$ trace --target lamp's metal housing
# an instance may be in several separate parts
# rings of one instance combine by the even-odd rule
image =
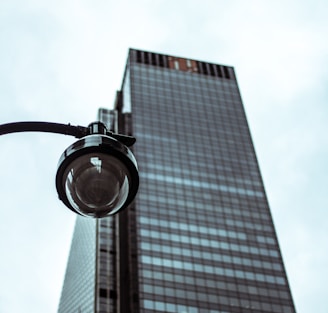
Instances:
[[[81,139],[65,150],[60,159],[56,177],[56,186],[59,197],[67,207],[76,213],[86,216],[101,217],[112,215],[125,208],[131,203],[137,192],[139,185],[139,178],[136,160],[128,147],[133,145],[136,140],[134,137],[110,132],[102,122],[97,122],[91,123],[88,127],[67,125],[63,124],[47,122],[17,122],[0,125],[0,135],[27,131],[46,132],[62,134],[74,136]]]
[[[137,192],[139,185],[139,178],[137,164],[133,154],[127,146],[110,136],[99,134],[91,134],[80,139],[65,150],[59,161],[56,179],[56,186],[59,197],[68,208],[80,215],[96,217],[98,218],[112,215],[125,208],[132,202]],[[82,183],[78,183],[78,169],[83,169],[79,172],[83,173],[84,168],[82,163],[89,158],[96,159],[99,154],[99,164],[107,163],[107,165],[114,164],[113,168],[119,177],[124,177],[124,189],[128,188],[128,193],[122,199],[118,199],[117,203],[97,206],[97,204],[85,205],[75,205],[74,201],[84,201],[74,195],[73,197],[67,195],[68,189],[68,180],[70,185],[73,189],[78,185],[85,189],[83,194],[93,193],[88,191],[88,188],[93,188],[104,187],[94,180],[90,179],[82,181]],[[89,161],[87,170],[93,168],[93,172],[97,172],[91,163]],[[106,168],[98,170],[101,175],[101,171],[106,172]],[[114,194],[114,190],[108,190],[108,192]],[[108,162],[106,159],[107,155],[110,159]],[[107,190],[99,190],[103,193]],[[100,185],[96,187],[91,184]],[[118,178],[117,183],[121,183]],[[107,175],[110,171],[107,169]]]

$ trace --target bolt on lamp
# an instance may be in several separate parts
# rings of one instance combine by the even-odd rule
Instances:
[[[134,199],[138,189],[139,183],[139,177],[136,159],[131,151],[128,147],[133,145],[136,142],[134,137],[113,133],[108,131],[103,123],[99,122],[92,123],[87,127],[44,122],[18,122],[0,125],[0,135],[18,132],[32,131],[36,131],[56,133],[74,136],[80,139],[65,150],[60,158],[56,176],[56,187],[60,200],[70,209],[80,215],[98,218],[110,216],[127,207]]]

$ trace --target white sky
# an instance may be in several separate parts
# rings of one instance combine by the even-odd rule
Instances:
[[[95,120],[98,107],[111,107],[116,91],[120,86],[129,47],[235,66],[236,71],[285,262],[292,291],[298,313],[326,313],[328,309],[326,301],[328,273],[328,241],[327,202],[328,111],[327,107],[328,57],[328,2],[319,0],[286,0],[282,1],[258,0],[201,0],[141,0],[137,1],[85,0],[0,0],[0,123],[30,120],[58,122],[85,126]],[[56,312],[65,270],[75,217],[57,198],[54,181],[58,159],[67,146],[74,142],[75,138],[49,134],[24,133],[8,135],[0,138],[2,172],[0,186],[1,201],[0,218],[0,312],[32,313]]]

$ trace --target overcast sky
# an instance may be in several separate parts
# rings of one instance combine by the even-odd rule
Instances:
[[[86,125],[95,120],[98,107],[112,107],[116,90],[120,88],[128,47],[234,66],[237,76],[280,243],[296,307],[298,313],[327,313],[328,247],[327,195],[328,153],[328,87],[328,2],[319,0],[256,0],[187,0],[141,0],[137,1],[85,0],[0,0],[0,124],[17,121],[45,121]],[[56,312],[60,296],[75,217],[56,197],[55,176],[58,159],[67,146],[74,142],[75,138],[49,134],[24,133],[7,135],[0,138],[1,181],[0,186],[1,204],[0,217],[0,312],[35,313]]]

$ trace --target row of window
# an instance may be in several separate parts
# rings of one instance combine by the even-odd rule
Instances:
[[[252,312],[252,310],[259,310],[255,312],[287,313],[293,313],[294,311],[290,306],[274,304],[266,303],[256,301],[240,300],[235,298],[220,296],[214,296],[215,298],[217,297],[216,301],[221,305],[230,306],[235,306],[235,303],[240,303],[241,309],[249,309],[245,312]],[[199,308],[195,306],[177,304],[175,303],[165,302],[150,300],[142,300],[142,307],[148,309],[153,310],[150,312],[161,312],[184,313],[228,313],[237,312],[234,308],[233,311],[222,310],[216,309],[207,309]]]
[[[187,208],[179,208],[179,210],[169,209],[156,206],[147,206],[147,203],[141,202],[137,200],[138,208],[142,208],[138,210],[138,214],[143,216],[147,216],[150,218],[156,217],[158,219],[163,219],[163,225],[166,221],[171,219],[187,221],[191,223],[198,223],[199,225],[215,227],[216,225],[219,227],[226,228],[227,224],[224,215],[220,216],[213,214],[205,214],[208,212],[202,212],[192,211]],[[253,245],[260,246],[266,248],[270,248],[267,243],[258,243],[256,236],[258,234],[258,230],[253,227],[246,230],[245,228],[240,229],[231,223],[230,222],[228,228],[233,231],[246,231],[249,241],[249,245]],[[267,229],[272,229],[270,225],[265,225],[261,229],[265,229],[263,233],[270,237],[275,235]],[[209,237],[209,235],[201,234],[198,233],[197,236],[204,238]],[[150,229],[152,225],[146,225],[143,227]],[[175,230],[174,233],[180,233],[183,231]],[[229,239],[229,241],[238,241],[235,239]],[[187,235],[189,235],[189,231],[185,231]],[[174,232],[171,229],[170,232]]]
[[[219,186],[225,186],[234,188],[238,190],[249,190],[261,192],[260,183],[258,182],[253,185],[249,179],[240,179],[239,178],[237,182],[233,177],[229,177],[223,173],[217,174],[212,172],[206,171],[202,168],[203,170],[191,167],[188,168],[187,166],[179,168],[177,165],[172,166],[171,170],[163,169],[151,169],[153,162],[145,162],[140,164],[141,172],[151,173],[156,176],[165,176],[172,177],[172,174],[176,176],[183,177],[184,180],[199,182],[205,180],[209,184],[215,184]],[[249,184],[241,183],[242,180],[250,182]],[[165,165],[163,167],[169,168],[169,166]],[[199,187],[194,184],[193,187]]]
[[[160,117],[152,117],[150,114],[149,118],[142,117],[136,118],[135,129],[140,130],[142,134],[152,134],[152,132],[143,132],[152,127],[159,137],[166,135],[176,138],[181,138],[192,139],[192,136],[196,136],[196,139],[205,139],[209,136],[221,136],[219,138],[225,141],[231,138],[233,138],[240,146],[245,139],[247,144],[250,140],[247,128],[242,126],[241,120],[226,114],[220,114],[220,116],[215,119],[215,123],[220,123],[220,128],[210,127],[208,123],[211,123],[211,118],[208,117],[207,124],[197,122],[196,118],[188,117],[184,111],[180,111],[177,115],[186,115],[183,119],[177,116],[174,118],[170,115],[165,114]],[[196,130],[188,129],[191,123],[198,125]],[[177,133],[179,129],[184,129],[185,133]],[[246,150],[251,151],[248,145],[245,145]],[[163,128],[158,128],[160,124]]]
[[[168,204],[166,200],[167,198],[160,199],[159,195],[154,194],[149,196],[146,193],[140,192],[137,196],[138,203],[141,203],[140,212],[145,213],[150,212],[168,216],[180,216],[185,218],[185,212],[188,211],[188,221],[215,221],[215,219],[223,219],[225,220],[231,218],[231,221],[227,220],[228,225],[234,226],[245,227],[251,229],[263,231],[272,232],[272,225],[268,214],[255,212],[251,209],[255,206],[248,205],[232,206],[229,202],[230,199],[227,196],[227,202],[224,206],[224,199],[221,198],[219,202],[215,205],[210,206],[203,203],[194,201],[191,206],[183,206],[187,203],[185,201],[179,202],[179,200],[175,201],[173,206]],[[247,219],[246,221],[240,220],[239,217]],[[196,192],[198,191],[190,189],[191,192]],[[177,205],[179,205],[179,210],[177,210]]]
[[[233,193],[242,195],[247,196],[263,198],[264,196],[263,192],[259,191],[255,191],[250,189],[238,188],[231,186],[221,185],[217,184],[209,183],[205,181],[190,180],[172,176],[165,175],[155,174],[148,172],[141,172],[141,178],[145,178],[156,181],[159,180],[169,184],[174,184],[187,186],[191,186],[195,188],[200,188],[209,189],[222,192]]]
[[[231,165],[235,167],[244,167],[250,170],[257,169],[256,163],[253,157],[249,155],[252,152],[249,147],[247,150],[243,142],[237,141],[236,142],[232,139],[223,139],[219,144],[216,137],[207,137],[201,140],[202,136],[198,138],[181,134],[175,137],[177,142],[173,144],[164,143],[162,144],[158,141],[145,140],[140,136],[141,140],[137,144],[138,149],[145,149],[148,153],[152,153],[161,158],[171,156],[170,162],[179,163],[179,161],[172,158],[173,154],[183,157],[180,162],[190,159],[200,162],[200,160],[211,159],[214,164],[220,165],[224,164]],[[157,132],[151,127],[143,127],[143,132],[139,130],[133,132],[138,139],[141,133],[146,132]]]
[[[246,233],[235,231],[230,231],[225,229],[219,228],[215,228],[193,224],[190,224],[172,221],[164,221],[152,218],[144,217],[140,217],[138,221],[142,224],[151,225],[156,227],[157,226],[163,228],[167,228],[168,232],[171,228],[172,229],[191,232],[223,237],[228,237],[241,240],[247,240],[247,236]]]
[[[145,178],[145,173],[141,178],[142,184],[151,183],[154,185],[145,187],[143,190],[147,193],[142,195],[143,199],[150,202],[156,202],[165,204],[186,206],[197,209],[211,210],[215,207],[224,203],[223,198],[225,196],[231,196],[231,193],[227,192],[221,192],[217,189],[213,189],[205,188],[201,185],[182,185],[172,181],[171,185],[164,181],[160,182]],[[248,202],[246,200],[252,199],[254,202],[259,199],[261,200],[264,198],[251,197],[250,195],[246,195],[239,193],[234,193],[235,197],[239,199],[239,210],[241,206],[246,207]],[[254,218],[259,218],[265,220],[269,220],[268,215],[262,210],[258,210],[258,205],[254,204],[249,210],[255,213],[251,215]],[[176,191],[171,189],[175,187]],[[156,199],[157,195],[158,197],[158,202]],[[213,184],[216,185],[221,186],[223,185]]]
[[[190,168],[190,163],[193,162],[203,163],[204,165],[199,164],[199,166],[209,168],[214,166],[208,166],[207,162],[215,164],[214,168],[219,169],[220,174],[225,174],[225,172],[236,172],[235,176],[239,176],[239,171],[243,171],[240,176],[249,174],[248,175],[247,179],[249,179],[252,173],[258,174],[258,169],[256,164],[253,159],[243,155],[244,150],[240,149],[237,145],[232,146],[228,141],[219,145],[203,146],[206,153],[193,150],[190,147],[187,151],[189,144],[198,144],[198,141],[188,142],[184,141],[184,144],[175,144],[175,146],[170,145],[156,146],[156,142],[153,143],[153,147],[150,146],[152,142],[140,140],[135,148],[136,153],[146,154],[147,157],[144,161],[148,159],[154,159],[158,162],[163,160],[164,165],[184,167]],[[135,136],[139,138],[139,133],[135,131]]]
[[[176,99],[166,98],[160,99],[150,95],[148,95],[141,98],[134,98],[134,103],[137,112],[138,108],[138,104],[142,103],[142,109],[148,112],[147,116],[138,116],[139,119],[151,122],[152,121],[161,121],[166,124],[170,123],[171,121],[180,122],[182,126],[185,122],[192,121],[200,125],[204,125],[204,116],[200,117],[202,115],[213,114],[209,121],[216,122],[220,122],[220,128],[222,131],[226,130],[228,135],[234,131],[246,129],[246,125],[244,115],[236,112],[238,110],[228,110],[228,108],[224,108],[224,104],[219,104],[216,102],[212,104],[208,101],[201,100],[191,104],[189,100],[185,99],[181,101]],[[154,105],[158,105],[162,108],[157,114],[152,117],[151,111],[152,112]],[[204,106],[208,106],[210,107],[205,109],[208,110],[204,112]],[[196,129],[193,133],[197,133]],[[191,110],[194,106],[194,111]],[[206,128],[210,131],[209,127]]]
[[[153,94],[140,90],[135,91],[131,94],[134,100],[134,104],[144,103],[143,109],[153,110],[155,105],[159,104],[159,111],[166,116],[171,116],[173,112],[177,113],[176,118],[182,113],[186,113],[185,119],[187,118],[191,118],[196,115],[198,108],[198,114],[204,115],[212,111],[214,115],[213,117],[220,118],[226,117],[232,120],[241,120],[244,116],[243,111],[240,110],[240,103],[232,99],[227,99],[220,97],[213,98],[194,95],[182,96],[177,93],[170,95],[164,93],[164,90],[160,91],[154,89]],[[246,124],[244,119],[242,125]]]
[[[222,208],[217,206],[215,207],[216,211],[215,214],[206,214],[198,215],[194,218],[188,215],[188,220],[189,224],[191,224],[208,227],[224,227],[233,228],[237,230],[242,229],[240,230],[247,231],[248,235],[256,236],[256,238],[259,242],[268,244],[272,244],[277,241],[273,238],[272,227],[259,221],[251,221],[239,219],[238,216],[233,216],[233,209],[229,208]],[[158,210],[153,210],[151,216],[143,215],[145,219],[151,220],[152,225],[160,225],[164,227],[170,227],[171,220],[172,220],[170,212],[166,209],[162,214],[161,206],[157,207]],[[188,231],[191,231],[192,227],[188,225]],[[261,233],[260,237],[258,234],[259,230]],[[194,214],[191,211],[190,214]],[[243,209],[242,207],[240,213]],[[185,221],[185,217],[183,220]]]
[[[196,237],[182,235],[163,232],[154,231],[146,229],[139,229],[141,236],[177,242],[193,245],[206,246],[215,249],[219,249],[239,252],[258,255],[267,256],[278,258],[280,256],[276,250],[257,247],[252,246],[226,242],[222,241],[223,239],[222,237],[220,241]]]
[[[143,167],[148,169],[176,173],[180,173],[183,175],[193,175],[203,177],[207,179],[212,179],[217,181],[220,180],[226,181],[238,185],[245,185],[256,186],[261,187],[262,185],[260,181],[252,180],[244,178],[233,177],[229,176],[225,176],[221,174],[213,173],[213,171],[207,171],[207,165],[205,164],[195,162],[195,166],[186,168],[188,167],[182,168],[184,167],[169,166],[162,164],[151,162],[144,162]],[[199,169],[196,168],[199,167]]]
[[[149,140],[153,140],[161,142],[178,143],[178,138],[184,136],[184,138],[193,137],[201,141],[207,138],[208,134],[220,136],[220,143],[222,139],[225,141],[233,139],[236,143],[240,144],[250,140],[249,134],[246,127],[241,126],[238,122],[236,126],[227,121],[220,127],[208,127],[209,119],[206,124],[197,122],[200,118],[198,117],[184,119],[171,116],[166,114],[165,116],[167,120],[163,122],[163,114],[159,117],[154,118],[150,115],[148,118],[142,117],[138,118],[142,123],[137,123],[135,126],[136,130],[143,130],[149,127],[154,126],[160,122],[164,123],[168,126],[165,130],[156,128],[158,135],[155,133],[140,132],[140,136]],[[187,127],[193,122],[198,126],[196,130],[191,129],[184,133],[176,133],[175,129],[177,125]],[[246,150],[253,155],[253,150],[247,145],[245,145]],[[224,116],[220,116],[216,121],[221,123],[220,119],[224,120]]]
[[[140,149],[144,149],[148,152],[156,155],[162,159],[165,155],[171,156],[171,162],[179,163],[179,160],[172,159],[172,155],[182,155],[183,158],[180,163],[189,158],[193,159],[193,158],[198,157],[198,162],[201,163],[200,160],[207,160],[211,159],[214,164],[220,165],[225,164],[249,168],[249,170],[257,169],[256,163],[250,148],[246,149],[245,144],[239,140],[235,141],[231,138],[223,138],[219,144],[217,141],[218,139],[214,137],[193,136],[190,134],[187,136],[182,134],[175,136],[175,143],[162,142],[155,140],[143,139],[142,131],[138,130],[134,132],[140,140],[136,146]],[[153,127],[144,127],[144,131],[148,128],[149,132]]]
[[[275,276],[267,274],[255,273],[250,271],[240,270],[236,270],[222,267],[206,265],[193,262],[189,262],[156,257],[141,255],[141,263],[147,264],[151,264],[157,266],[169,267],[177,269],[188,270],[217,275],[257,281],[262,282],[275,284],[282,285],[286,284],[284,277],[280,276]]]
[[[225,86],[214,84],[205,84],[200,81],[194,81],[190,82],[188,79],[180,80],[175,80],[174,78],[164,79],[160,80],[153,76],[145,77],[141,76],[135,81],[131,81],[132,92],[133,96],[135,92],[140,92],[140,90],[147,94],[157,88],[161,94],[165,91],[166,97],[172,97],[177,95],[180,99],[182,94],[184,97],[191,98],[190,95],[195,95],[197,100],[203,97],[206,99],[210,99],[219,98],[226,100],[235,102],[236,105],[241,106],[241,100],[239,91],[235,88],[228,88]],[[155,93],[153,96],[157,96]],[[194,101],[193,99],[190,100]]]
[[[198,74],[208,75],[217,78],[234,79],[234,72],[232,67],[198,61],[180,58],[165,55],[157,54],[150,52],[135,50],[131,57],[138,63],[158,67],[163,70],[165,68],[170,69],[181,70],[181,71],[193,73],[193,75]]]
[[[242,184],[244,182],[248,185],[254,184],[261,187],[261,182],[259,174],[257,169],[249,170],[246,166],[244,171],[236,171],[225,163],[223,166],[217,162],[215,163],[203,162],[199,162],[199,158],[188,156],[187,159],[185,154],[183,160],[176,159],[172,159],[172,154],[166,153],[158,155],[151,153],[149,147],[144,147],[140,145],[136,145],[134,149],[136,156],[140,159],[139,163],[146,168],[148,163],[157,164],[161,163],[163,167],[173,168],[179,166],[181,171],[186,168],[189,170],[191,168],[197,169],[200,172],[210,173],[214,173],[213,176],[217,176],[218,179],[231,181],[232,182],[236,181]]]
[[[141,90],[135,90],[132,94],[134,104],[138,107],[138,103],[142,103],[142,109],[151,111],[154,110],[154,105],[158,105],[158,111],[165,116],[168,117],[175,113],[177,118],[181,113],[186,113],[186,116],[180,117],[185,119],[199,116],[203,116],[212,111],[213,117],[218,118],[226,117],[236,121],[241,121],[245,116],[243,111],[241,111],[240,103],[235,100],[221,97],[212,98],[208,97],[204,97],[201,95],[195,95],[191,94],[183,97],[177,93],[173,93],[173,95],[169,95],[162,90],[162,92],[155,89],[152,94]],[[241,124],[242,125],[247,125],[245,118]]]
[[[269,214],[265,214],[267,211],[258,207],[266,204],[262,202],[251,204],[246,203],[245,197],[238,196],[240,205],[230,205],[234,202],[224,203],[223,197],[230,195],[226,193],[219,193],[214,190],[197,189],[197,187],[179,188],[181,186],[174,184],[169,185],[167,184],[154,184],[146,186],[148,181],[142,177],[142,182],[140,190],[141,191],[140,198],[150,203],[171,206],[178,206],[195,211],[206,211],[203,213],[208,213],[212,211],[219,213],[217,210],[217,206],[225,207],[225,210],[219,210],[224,213],[233,214],[235,210],[237,215],[243,215],[242,210],[247,209],[249,210],[248,214],[243,214],[246,216],[251,216],[254,218],[258,218],[264,221],[269,221],[270,219]]]
[[[217,202],[213,203],[209,201],[199,201],[199,195],[195,201],[195,197],[191,197],[190,199],[182,197],[169,197],[167,192],[167,196],[162,196],[157,192],[151,193],[149,188],[148,193],[140,193],[137,199],[144,200],[150,204],[152,203],[155,208],[158,204],[162,204],[167,206],[170,211],[170,207],[176,210],[177,207],[184,208],[188,208],[188,211],[199,211],[203,214],[207,211],[217,211],[217,207],[221,204]],[[250,217],[259,218],[264,221],[269,221],[270,219],[269,215],[264,213],[251,212],[243,212],[241,207],[240,209],[229,209],[225,211],[228,213],[232,213],[238,215],[248,216]],[[198,194],[202,194],[205,190],[199,190],[197,186],[190,190]],[[141,178],[142,183],[147,182]]]
[[[225,144],[229,142],[236,144],[239,149],[243,148],[246,153],[253,153],[253,149],[249,145],[251,142],[248,132],[246,132],[246,128],[240,126],[239,121],[234,119],[230,121],[228,116],[221,116],[214,122],[221,124],[220,130],[213,127],[209,127],[210,119],[207,120],[207,124],[199,123],[188,118],[183,119],[177,118],[176,120],[169,117],[165,120],[163,116],[160,118],[155,118],[149,117],[149,119],[143,118],[137,118],[134,126],[136,131],[140,131],[141,135],[148,134],[155,134],[159,137],[166,136],[177,139],[179,143],[183,143],[182,140],[199,142],[202,146],[208,146],[201,141],[203,140],[210,141],[207,139],[212,139],[224,148]],[[192,123],[197,124],[197,129],[194,130],[189,128]],[[148,132],[146,131],[153,128],[153,132]]]
[[[218,80],[209,80],[204,77],[197,77],[184,73],[176,73],[168,71],[161,71],[155,72],[145,71],[144,69],[140,70],[135,68],[132,71],[132,75],[138,76],[138,80],[134,80],[134,82],[138,83],[146,83],[151,81],[153,84],[166,85],[170,85],[173,89],[177,86],[181,87],[182,89],[187,88],[193,87],[197,88],[201,90],[212,89],[219,89],[226,90],[232,93],[238,93],[238,88],[236,82],[226,82]],[[175,81],[177,85],[172,85]]]
[[[181,99],[168,97],[163,97],[143,94],[143,97],[133,97],[134,101],[133,102],[135,107],[138,108],[138,104],[142,102],[142,109],[148,111],[148,117],[144,116],[139,117],[140,119],[149,120],[151,117],[150,111],[154,109],[154,105],[159,105],[161,108],[156,116],[154,116],[154,120],[158,120],[160,115],[164,122],[169,122],[170,120],[179,119],[182,124],[183,121],[194,120],[197,124],[197,114],[207,115],[210,112],[214,114],[209,119],[214,122],[219,121],[224,123],[220,125],[222,129],[235,130],[245,128],[246,125],[244,115],[238,112],[238,108],[234,109],[231,108],[232,103],[228,106],[228,102],[219,102],[216,100],[212,102],[210,100],[193,98],[193,101],[186,98]],[[198,123],[202,120],[198,118]],[[225,123],[225,121],[230,123]]]
[[[243,240],[247,240],[248,238],[246,233],[238,231],[234,231],[218,228],[220,226],[213,227],[207,226],[203,226],[196,224],[179,222],[167,220],[167,221],[160,219],[152,218],[141,216],[138,221],[142,224],[157,226],[173,229],[192,232],[206,234],[223,237],[229,237],[235,239]],[[266,236],[260,235],[256,235],[255,238],[259,243],[263,243],[271,245],[275,245],[276,242],[274,238]]]
[[[158,301],[144,300],[142,302],[142,307],[147,309],[154,310],[161,312],[183,313],[199,313],[199,312],[198,308],[190,306],[185,305],[181,305],[173,303],[166,303]],[[224,312],[211,310],[211,312],[209,313],[222,313]]]
[[[275,298],[275,301],[279,301],[279,299],[290,300],[290,295],[287,290],[289,290],[281,285],[279,289],[274,285],[270,285],[274,288],[268,288],[268,285],[264,285],[261,283],[247,281],[247,284],[242,284],[240,281],[236,282],[214,279],[214,277],[209,275],[208,277],[202,277],[182,275],[175,273],[157,271],[145,269],[141,269],[141,273],[142,281],[143,282],[153,285],[160,285],[173,287],[182,286],[181,288],[188,290],[196,290],[200,289],[203,290],[209,288],[216,291],[219,294],[222,289],[223,293],[228,293],[232,292],[242,294],[244,298],[251,297],[258,297]]]
[[[141,178],[144,183],[142,186],[144,191],[150,194],[168,195],[182,199],[197,201],[201,207],[205,204],[214,205],[224,205],[226,198],[231,200],[227,202],[230,204],[235,203],[237,208],[249,208],[250,211],[263,213],[263,207],[266,203],[265,197],[253,197],[239,193],[232,193],[236,196],[231,197],[231,192],[227,192],[224,190],[219,190],[219,185],[220,186],[231,186],[245,190],[249,190],[261,192],[261,189],[257,186],[242,185],[240,184],[234,185],[224,180],[213,181],[213,179],[205,181],[218,187],[218,188],[205,188],[196,184],[201,181],[196,179],[196,183],[184,184],[173,181],[169,182],[161,179],[156,180],[148,177],[157,176],[157,171],[147,171],[145,162],[139,162],[141,171],[139,172],[144,173]],[[189,177],[178,172],[173,173],[180,176],[183,181],[181,182],[188,181],[192,182],[196,177]],[[151,158],[147,160],[150,163],[157,161]],[[223,177],[227,173],[221,173]],[[197,207],[197,203],[191,207]],[[161,176],[165,176],[166,172]],[[210,200],[214,198],[214,202]],[[268,219],[265,216],[264,219]]]
[[[172,71],[172,69],[163,68],[159,67],[152,67],[146,66],[139,64],[133,64],[133,71],[136,75],[141,76],[153,76],[158,77],[163,76],[162,80],[163,79],[173,78],[178,79],[182,79],[186,77],[190,80],[196,81],[213,82],[217,84],[220,84],[228,86],[235,86],[236,82],[233,80],[219,80],[211,76],[204,75],[200,76],[201,75],[195,75],[195,73],[191,73],[184,71]]]
[[[222,102],[223,105],[227,106],[227,108],[237,106],[235,107],[240,108],[240,98],[238,92],[232,93],[232,92],[217,88],[215,89],[211,89],[201,88],[199,85],[195,86],[189,86],[189,88],[184,88],[181,85],[172,83],[173,84],[158,83],[160,84],[153,84],[151,80],[145,80],[142,84],[141,81],[132,84],[132,95],[135,96],[140,94],[141,96],[150,95],[153,97],[162,97],[167,99],[169,97],[176,100],[184,99],[191,100],[187,102],[194,103],[198,101],[211,102],[215,103]],[[192,95],[196,96],[193,99]],[[231,106],[228,105],[230,102]]]
[[[210,252],[194,249],[180,248],[167,245],[150,243],[146,242],[140,242],[140,248],[145,251],[150,251],[159,252],[165,254],[172,254],[181,256],[186,257],[194,257],[217,262],[224,262],[229,264],[233,264],[259,268],[264,269],[281,271],[282,269],[280,263],[276,263],[243,257],[232,256],[226,254]]]
[[[227,134],[231,134],[235,133],[242,136],[242,131],[246,131],[247,127],[243,114],[237,112],[237,110],[232,110],[227,107],[226,108],[224,103],[218,105],[217,101],[212,104],[208,101],[202,99],[195,101],[195,97],[193,105],[190,100],[185,98],[180,100],[168,98],[169,97],[163,98],[154,97],[154,95],[148,95],[140,98],[138,97],[134,97],[134,104],[138,111],[138,104],[142,102],[142,110],[147,110],[147,116],[140,116],[137,118],[150,122],[160,120],[164,123],[169,123],[172,121],[179,122],[183,125],[185,121],[192,121],[199,125],[204,124],[204,116],[211,115],[207,118],[214,123],[220,121],[220,128],[217,124],[214,128],[216,131],[227,132]],[[154,111],[153,117],[152,115],[154,105],[158,105],[162,108],[157,111]],[[204,110],[204,106],[209,106],[205,112]],[[196,129],[193,133],[197,133]]]
[[[236,99],[220,96],[212,97],[194,94],[187,94],[181,95],[181,93],[175,92],[169,94],[163,89],[158,90],[154,88],[154,90],[133,90],[131,95],[134,100],[134,104],[140,103],[144,103],[143,109],[153,110],[155,104],[160,104],[159,112],[166,114],[170,114],[174,112],[186,112],[188,117],[196,114],[198,109],[198,113],[206,114],[208,111],[213,111],[214,116],[218,118],[225,114],[228,116],[231,115],[231,119],[241,119],[245,115],[241,109],[241,104]],[[244,120],[242,125],[246,124]],[[207,111],[203,112],[205,108]]]
[[[277,299],[261,299],[260,297],[256,298],[253,296],[250,300],[247,295],[242,296],[239,293],[237,302],[235,297],[227,296],[223,293],[218,293],[213,290],[208,289],[204,290],[206,292],[201,292],[199,287],[197,291],[177,288],[172,288],[165,286],[161,286],[145,284],[142,284],[142,290],[145,294],[160,295],[171,298],[177,297],[181,301],[189,299],[193,301],[204,302],[210,306],[222,304],[222,297],[226,298],[230,300],[230,305],[241,305],[238,303],[249,301],[257,303],[257,307],[253,304],[253,309],[260,309],[263,303],[270,304],[265,300],[273,300],[272,302],[276,302],[283,304],[289,301],[285,301]]]
[[[199,82],[199,86],[201,86],[204,88],[224,88],[231,91],[238,90],[236,82],[225,82],[227,81],[209,79],[205,77],[194,76],[192,73],[181,73],[164,70],[154,71],[151,69],[145,68],[141,68],[133,67],[131,73],[144,81],[145,80],[149,80],[153,79],[154,82],[164,82],[167,84],[175,80],[180,87],[186,86],[187,87],[194,86],[198,87],[196,82]]]
[[[190,90],[190,87],[194,87],[199,93],[203,93],[208,90],[221,90],[228,95],[236,96],[239,95],[237,84],[234,82],[225,82],[218,80],[209,80],[204,77],[196,77],[201,79],[194,79],[195,77],[191,77],[187,75],[182,76],[177,73],[168,72],[152,73],[136,70],[134,69],[131,76],[134,78],[132,82],[133,86],[137,86],[141,84],[146,84],[151,81],[155,85],[167,87],[168,86],[175,90],[177,90],[178,87],[185,90]]]

